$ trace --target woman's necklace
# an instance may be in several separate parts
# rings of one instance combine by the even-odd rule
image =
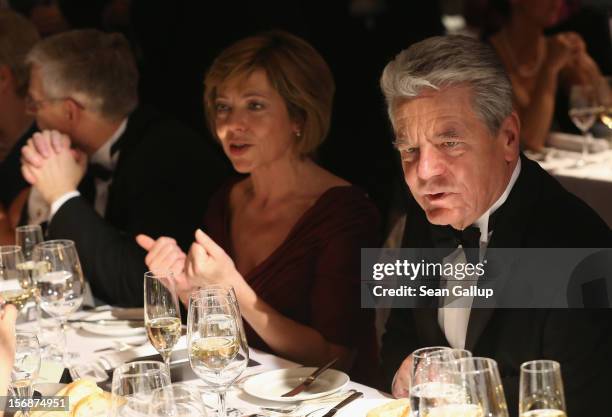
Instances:
[[[501,34],[501,40],[512,65],[513,68],[521,77],[528,78],[535,76],[539,71],[543,63],[546,52],[545,48],[546,44],[545,40],[541,36],[538,40],[535,62],[531,66],[519,64],[514,54],[505,30],[502,29]]]

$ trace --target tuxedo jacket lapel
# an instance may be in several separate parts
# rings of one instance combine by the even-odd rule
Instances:
[[[495,213],[495,221],[491,238],[487,248],[518,248],[522,246],[521,241],[525,231],[525,219],[529,218],[529,208],[533,203],[539,191],[540,184],[536,183],[537,179],[533,174],[529,162],[521,153],[521,171],[506,201]],[[465,348],[472,351],[475,347],[493,316],[495,310],[491,308],[473,308],[470,313],[466,337]]]

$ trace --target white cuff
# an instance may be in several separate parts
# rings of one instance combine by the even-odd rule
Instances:
[[[51,204],[49,218],[49,222],[55,214],[61,207],[65,202],[72,198],[80,196],[80,192],[76,191],[71,191],[66,193],[57,199]]]

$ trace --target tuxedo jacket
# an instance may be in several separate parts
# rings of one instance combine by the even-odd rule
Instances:
[[[28,140],[37,130],[36,124],[32,124],[32,126],[21,136],[7,155],[5,159],[0,164],[0,202],[7,211],[11,204],[20,192],[29,186],[21,172],[21,148],[26,145]]]
[[[104,218],[98,215],[92,203],[95,193],[91,176],[86,175],[79,187],[82,195],[65,202],[49,222],[47,233],[49,239],[70,239],[75,241],[85,276],[90,284],[94,296],[110,304],[125,306],[143,306],[143,275],[146,270],[144,260],[146,252],[135,243],[135,236],[141,232],[155,238],[163,235],[175,238],[184,251],[194,239],[194,232],[201,224],[209,197],[225,179],[229,171],[224,158],[211,140],[199,136],[176,121],[162,116],[153,110],[140,107],[130,114],[125,132],[118,140],[119,156],[112,178]]]
[[[595,415],[595,411],[608,410],[609,406],[605,392],[609,390],[612,371],[612,318],[609,309],[592,310],[550,309],[471,309],[465,347],[476,356],[490,357],[497,361],[502,377],[510,414],[517,415],[520,366],[524,362],[537,359],[552,359],[560,362],[564,381],[568,416],[577,417]],[[583,202],[568,192],[536,163],[521,155],[521,172],[505,203],[496,212],[495,225],[488,248],[610,248],[612,243],[610,230],[603,220]],[[381,351],[385,383],[390,387],[393,376],[405,358],[416,349],[427,346],[450,345],[439,325],[437,308],[407,309],[393,309],[387,323]],[[430,225],[423,211],[414,201],[409,205],[403,243],[404,247],[434,248]]]

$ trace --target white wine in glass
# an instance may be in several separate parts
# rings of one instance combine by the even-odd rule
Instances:
[[[23,253],[19,246],[10,245],[8,246],[0,246],[0,296],[2,299],[1,303],[13,304],[18,310],[22,309],[34,293],[34,286],[27,272],[18,267],[24,263]]]
[[[194,373],[218,392],[219,400],[218,417],[227,417],[225,399],[226,390],[240,375],[246,369],[249,358],[249,352],[245,337],[239,308],[233,291],[222,289],[196,291],[191,294],[189,302],[188,325],[188,348],[190,363]]]
[[[558,362],[550,360],[536,360],[521,364],[519,399],[519,413],[520,417],[566,417],[566,412],[564,392],[560,366]]]
[[[174,284],[174,278],[171,272],[157,273],[150,271],[145,273],[144,278],[144,288],[145,324],[149,340],[162,357],[169,370],[172,350],[180,338],[181,334],[181,320],[179,303]]]

